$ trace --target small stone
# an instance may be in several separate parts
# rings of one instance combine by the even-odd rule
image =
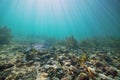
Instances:
[[[15,66],[12,64],[2,64],[4,65],[0,65],[0,71],[4,71],[2,70]]]
[[[103,74],[99,74],[99,76],[100,80],[108,80],[108,77],[107,76]]]
[[[78,68],[75,68],[73,71],[73,73],[76,75],[80,75],[78,74],[82,71]]]
[[[106,75],[112,75],[113,78],[118,75],[118,73],[116,69],[111,67],[106,71]]]
[[[1,76],[0,75],[0,80],[5,80],[5,77]]]
[[[104,67],[105,65],[103,62],[97,61],[95,64],[96,67]]]
[[[80,73],[76,80],[89,80],[89,76],[85,73]]]
[[[40,77],[39,75],[36,80],[50,80],[49,76],[48,78],[48,73],[42,72],[44,73],[40,73]]]
[[[24,64],[20,62],[16,64],[16,67],[20,67],[24,66]]]

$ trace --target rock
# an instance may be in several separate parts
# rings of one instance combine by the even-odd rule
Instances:
[[[0,80],[5,80],[5,77],[1,76],[0,75]]]
[[[10,80],[15,79],[16,76],[15,75],[11,75],[11,74],[5,78],[7,79],[5,80]]]
[[[118,73],[116,69],[111,67],[107,69],[109,70],[106,71],[106,75],[111,75],[113,78],[118,75]]]
[[[105,63],[98,61],[95,63],[95,66],[99,68],[100,67],[104,67],[105,65]]]
[[[60,79],[65,75],[62,68],[57,68],[56,71],[57,75],[56,73],[56,77],[58,77]]]
[[[79,75],[81,71],[80,68],[75,68],[73,71],[73,72],[75,75]]]
[[[78,77],[77,76],[76,80],[89,80],[89,76],[85,73],[80,73]]]
[[[112,77],[107,76],[104,74],[99,73],[99,76],[98,80],[115,80],[111,78]]]
[[[107,56],[108,55],[103,55],[103,59],[108,63],[111,63],[112,61],[111,57]]]
[[[109,80],[107,76],[103,74],[99,74],[99,80]]]
[[[16,67],[20,67],[24,66],[24,64],[20,62],[16,64]]]
[[[53,77],[52,80],[61,80],[59,78],[55,77]]]
[[[32,54],[28,54],[27,53],[26,58],[27,61],[32,60],[34,59],[34,55]]]
[[[65,76],[60,79],[62,80],[72,80],[72,76],[67,74]]]
[[[48,78],[48,73],[43,72],[41,73],[37,76],[36,80],[50,80],[49,76]]]
[[[0,80],[5,80],[8,75],[11,74],[11,70],[3,70],[5,71],[0,71]]]
[[[34,61],[32,60],[28,62],[27,61],[26,66],[28,66],[29,67],[34,64]]]
[[[95,60],[97,60],[96,54],[94,54],[90,56],[90,59]]]
[[[64,61],[63,62],[64,66],[65,66],[69,67],[71,64],[71,60],[66,60]]]
[[[15,66],[12,64],[2,64],[4,65],[0,65],[0,71],[4,71],[2,70]]]
[[[49,60],[48,59],[47,64],[52,65],[56,64],[56,61],[54,60]]]

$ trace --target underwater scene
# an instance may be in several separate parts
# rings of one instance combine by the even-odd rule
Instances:
[[[120,0],[0,0],[0,80],[120,80]]]

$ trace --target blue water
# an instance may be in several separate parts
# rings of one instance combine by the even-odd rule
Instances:
[[[120,0],[0,0],[0,26],[6,25],[7,26],[10,28],[11,28],[13,35],[18,36],[16,37],[29,36],[43,36],[59,38],[64,38],[68,36],[73,35],[78,39],[90,37],[112,36],[120,36]]]

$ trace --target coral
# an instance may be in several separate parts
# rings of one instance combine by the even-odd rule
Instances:
[[[76,39],[75,39],[73,35],[71,36],[67,38],[66,39],[65,44],[67,45],[65,46],[71,49],[75,49],[78,48],[78,43]]]
[[[0,46],[4,44],[8,44],[9,43],[12,36],[11,34],[11,30],[5,26],[1,27],[0,28]]]

